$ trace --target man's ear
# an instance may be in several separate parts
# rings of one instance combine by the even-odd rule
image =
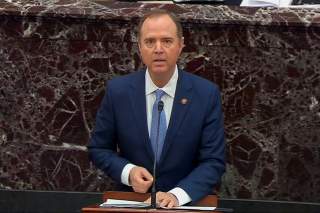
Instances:
[[[184,41],[184,37],[181,37],[180,42],[181,49],[180,50],[180,55],[182,51],[182,50],[185,46]]]
[[[182,48],[185,47],[184,38],[183,36],[181,39]]]
[[[141,53],[141,48],[140,41],[138,41],[138,48]]]
[[[141,46],[139,41],[138,44],[139,54],[138,54],[140,59],[142,63],[144,63],[142,58],[141,51]]]

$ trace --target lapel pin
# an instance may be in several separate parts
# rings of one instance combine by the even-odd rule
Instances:
[[[181,104],[186,105],[188,103],[188,99],[184,98],[181,99]]]

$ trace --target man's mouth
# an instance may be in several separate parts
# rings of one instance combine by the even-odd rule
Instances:
[[[165,62],[167,60],[163,59],[156,59],[152,61],[156,62]]]

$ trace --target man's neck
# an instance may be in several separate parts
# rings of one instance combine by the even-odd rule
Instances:
[[[150,76],[151,79],[154,84],[159,88],[163,88],[170,80],[173,75],[174,71],[173,69],[173,71],[169,73],[171,74],[163,75],[165,74],[154,75],[154,73],[149,72]]]

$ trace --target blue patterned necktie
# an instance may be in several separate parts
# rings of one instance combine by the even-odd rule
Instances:
[[[156,99],[153,105],[152,116],[151,129],[150,138],[153,150],[156,155],[157,162],[159,162],[166,134],[167,129],[166,120],[164,109],[161,111],[160,115],[158,143],[157,145],[158,124],[159,115],[158,106],[158,105],[162,97],[165,93],[163,90],[158,89],[155,91]],[[157,149],[157,154],[156,152]]]

